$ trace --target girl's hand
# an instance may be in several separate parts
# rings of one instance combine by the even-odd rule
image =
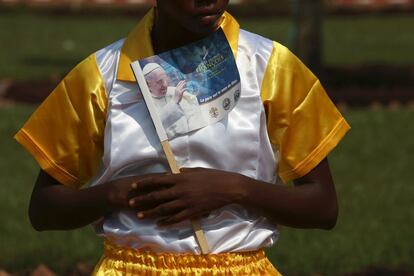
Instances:
[[[242,200],[246,192],[244,187],[249,178],[239,174],[210,169],[200,168],[186,168],[181,170],[181,174],[172,175],[160,174],[147,176],[136,182],[136,192],[145,191],[151,188],[152,191],[137,196],[129,200],[129,206],[136,209],[138,218],[162,218],[157,224],[164,225],[173,224],[188,219],[199,217],[209,213],[211,211],[232,203],[236,203]]]
[[[138,196],[141,196],[150,192],[157,188],[155,186],[138,189],[138,183],[143,179],[150,178],[156,176],[168,175],[165,173],[161,174],[151,174],[139,176],[126,177],[111,181],[101,186],[105,191],[105,197],[108,204],[108,212],[117,211],[121,209],[130,208],[130,200]]]
[[[109,213],[110,212],[125,208],[129,208],[129,199],[137,195],[136,194],[137,184],[135,179],[127,178],[121,178],[123,179],[116,180],[109,182],[101,186],[105,187],[105,192],[108,204],[107,208]]]

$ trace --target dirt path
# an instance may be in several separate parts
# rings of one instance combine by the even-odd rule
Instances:
[[[381,66],[336,67],[332,67],[326,68],[318,74],[321,80],[334,102],[340,105],[351,106],[390,105],[390,106],[407,105],[414,108],[414,66]],[[9,105],[15,103],[28,103],[37,104],[44,100],[57,84],[63,76],[53,77],[53,78],[41,80],[19,82],[6,79],[0,80],[0,106]]]

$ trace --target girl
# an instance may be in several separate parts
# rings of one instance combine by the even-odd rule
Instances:
[[[92,54],[69,73],[17,134],[16,138],[37,160],[41,169],[32,194],[29,213],[33,227],[37,230],[75,229],[93,223],[97,232],[105,238],[105,251],[95,270],[94,275],[176,275],[180,274],[215,275],[280,275],[264,255],[263,248],[274,245],[278,236],[277,224],[294,227],[331,229],[335,225],[337,217],[337,201],[333,182],[326,157],[350,128],[329,99],[318,80],[293,54],[280,44],[240,29],[238,23],[226,11],[228,0],[158,0],[156,8],[151,9],[125,40],[118,41]],[[236,107],[220,122],[171,140],[171,147],[183,173],[176,175],[169,174],[168,166],[130,67],[131,62],[196,41],[222,27],[235,56],[241,80],[241,93]],[[212,254],[202,255],[189,222],[191,218],[199,218]],[[294,186],[283,185],[277,180],[294,181]],[[91,183],[88,187],[80,189],[86,182]]]

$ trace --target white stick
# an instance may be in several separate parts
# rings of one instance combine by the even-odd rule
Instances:
[[[197,241],[200,247],[202,254],[207,254],[209,253],[209,249],[208,245],[207,240],[201,227],[199,220],[193,219],[191,221],[192,225],[195,235]],[[179,174],[180,172],[173,154],[171,149],[168,140],[167,141],[163,141],[161,142],[162,146],[167,158],[170,167],[173,174]]]

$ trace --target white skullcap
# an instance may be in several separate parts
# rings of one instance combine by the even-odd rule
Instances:
[[[149,63],[144,66],[143,71],[144,76],[148,75],[149,74],[155,70],[158,69],[164,69],[157,63]]]

